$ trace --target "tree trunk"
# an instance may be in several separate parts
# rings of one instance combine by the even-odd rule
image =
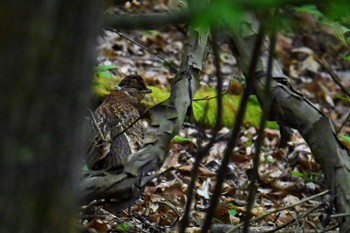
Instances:
[[[79,162],[84,151],[85,134],[83,134],[84,114],[88,106],[94,46],[100,19],[98,1],[61,0],[55,1],[41,0],[23,1],[15,0],[0,2],[0,103],[2,110],[0,116],[2,130],[0,148],[0,232],[73,232],[75,207],[77,202],[77,185],[81,171]]]
[[[265,96],[266,75],[261,75],[254,80],[254,85],[257,97],[263,107],[265,102],[271,103],[272,108],[271,113],[272,118],[285,127],[293,128],[298,130],[309,146],[316,160],[321,166],[324,173],[326,184],[332,194],[334,199],[334,203],[337,213],[341,214],[350,212],[350,198],[349,194],[350,186],[350,157],[349,153],[339,141],[333,127],[330,119],[318,109],[292,86],[284,76],[280,65],[278,61],[274,61],[273,66],[272,73],[271,92],[269,96]],[[243,25],[239,32],[232,32],[233,43],[239,51],[239,67],[246,73],[250,59],[252,47],[257,36],[257,32],[258,22],[253,18],[247,18],[247,23]],[[267,62],[268,58],[267,49],[263,48],[259,63],[255,71],[263,74],[267,74]],[[350,232],[350,216],[344,215],[338,218],[340,226],[340,232]]]

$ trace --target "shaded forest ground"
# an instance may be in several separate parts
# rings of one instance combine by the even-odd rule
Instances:
[[[314,160],[310,150],[298,133],[294,134],[286,147],[278,149],[280,137],[279,132],[276,128],[266,128],[265,138],[259,171],[259,187],[253,212],[254,216],[258,217],[275,210],[280,210],[266,216],[262,221],[254,224],[260,227],[278,227],[300,218],[288,227],[298,232],[304,229],[320,229],[323,223],[330,227],[337,225],[335,221],[325,222],[322,218],[329,210],[329,201],[326,194],[294,206],[302,200],[325,191],[324,180],[320,167]],[[194,121],[190,117],[178,137],[174,139],[168,157],[157,178],[151,182],[139,200],[128,210],[116,214],[98,208],[96,217],[82,216],[84,225],[88,228],[100,231],[162,232],[177,225],[181,219],[186,199],[186,190],[191,178],[190,173],[198,148],[206,144],[211,137],[208,124],[201,119]],[[295,86],[333,120],[336,129],[340,128],[346,120],[349,109],[349,104],[341,90],[331,78],[326,69],[328,66],[338,74],[344,87],[349,90],[350,84],[349,62],[343,59],[350,51],[336,36],[333,32],[321,27],[310,14],[301,13],[296,16],[301,26],[294,32],[282,32],[278,35],[276,55],[283,65],[283,69],[293,80]],[[164,94],[174,74],[169,66],[179,67],[186,37],[178,28],[170,27],[157,31],[122,31],[118,32],[106,31],[100,36],[99,56],[97,60],[99,66],[112,65],[106,72],[96,72],[93,92],[100,98],[126,74],[137,73],[143,76],[148,85],[163,89]],[[234,150],[228,174],[215,216],[216,223],[225,224],[239,224],[243,218],[247,196],[248,177],[252,166],[252,158],[255,152],[254,143],[257,131],[253,120],[248,119],[241,133],[238,144]],[[202,163],[196,186],[196,194],[191,219],[190,230],[195,230],[204,218],[215,179],[215,175],[227,143],[225,138],[228,128],[222,127],[218,140]],[[227,47],[223,44],[220,48],[221,70],[225,79],[224,86],[228,94],[236,95],[241,94],[244,83],[240,77],[240,72],[236,67],[236,60]],[[140,3],[126,4],[121,10],[134,12],[165,11],[172,7],[161,1],[156,3],[144,1]],[[215,86],[215,67],[210,47],[201,78],[201,91],[210,86]],[[165,97],[156,92],[144,101],[150,105],[160,101]],[[349,135],[350,131],[349,122],[340,129],[340,135]],[[320,64],[321,59],[325,65]]]

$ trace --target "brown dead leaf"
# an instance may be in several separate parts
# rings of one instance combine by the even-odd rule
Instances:
[[[275,222],[277,226],[280,226],[295,219],[295,217],[293,217],[292,212],[291,214],[289,210],[284,210],[283,212],[282,210],[278,216],[277,220]]]
[[[205,199],[209,200],[210,199],[209,190],[211,182],[211,179],[209,178],[207,178],[202,184],[200,188],[197,189],[197,194]]]
[[[256,206],[258,207],[254,207],[251,211],[253,215],[253,216],[257,217],[265,214],[266,213],[264,208],[260,206]]]
[[[105,222],[101,220],[97,219],[94,219],[90,221],[86,226],[87,228],[91,228],[96,230],[98,232],[106,232],[110,229],[109,225]]]
[[[206,177],[209,176],[216,176],[216,173],[206,168],[207,167],[200,166],[199,169],[199,174]],[[177,169],[180,171],[187,172],[191,172],[193,168],[193,165],[185,165],[187,166],[182,166]]]
[[[252,154],[235,153],[237,154],[233,154],[235,155],[231,157],[231,161],[235,163],[241,163],[250,162],[252,159]]]
[[[225,223],[227,224],[230,223],[229,213],[228,211],[230,207],[230,206],[224,203],[220,203],[215,210],[214,217],[214,218],[216,222]]]

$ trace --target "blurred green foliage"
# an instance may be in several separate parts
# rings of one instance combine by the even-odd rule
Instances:
[[[192,19],[192,26],[197,27],[206,27],[213,26],[221,22],[228,22],[233,25],[239,21],[242,17],[243,12],[240,8],[236,1],[222,0],[209,1],[211,2],[206,6],[204,6],[204,1],[200,3],[197,1],[190,1],[189,6],[194,5],[198,6],[203,6],[199,11]],[[220,22],[218,21],[220,18]]]
[[[205,4],[206,1],[198,0],[188,0],[189,9],[193,12],[193,16],[191,20],[192,26],[207,27],[222,25],[224,24],[234,30],[237,30],[240,23],[244,22],[244,18],[247,13],[253,13],[261,19],[266,19],[266,16],[274,12],[274,18],[270,22],[270,24],[274,24],[281,30],[289,30],[292,25],[300,25],[300,22],[293,22],[295,19],[295,15],[290,12],[303,13],[307,13],[315,16],[320,23],[329,27],[334,31],[335,36],[348,45],[350,44],[350,37],[345,35],[350,31],[350,5],[348,1],[340,0],[331,1],[331,0],[317,2],[313,1],[287,0],[254,0],[250,1],[238,0],[221,0],[209,1],[209,3]]]
[[[94,75],[92,83],[92,91],[94,95],[98,97],[102,97],[107,95],[112,91],[115,86],[121,79],[113,74],[113,70],[117,69],[117,66],[113,65],[100,65],[94,68]]]
[[[350,45],[350,40],[349,36],[346,36],[349,31],[350,33],[349,22],[350,24],[349,11],[347,16],[345,15],[344,14],[344,18],[340,17],[334,18],[334,15],[329,13],[335,13],[333,12],[325,11],[325,13],[323,13],[318,9],[316,5],[310,5],[312,4],[309,5],[302,5],[294,8],[297,13],[306,13],[310,14],[314,16],[318,19],[318,22],[324,26],[326,26],[332,30],[333,30],[334,37],[335,36],[346,45]],[[334,2],[331,6],[335,7],[335,3]],[[348,19],[344,21],[345,18],[346,18]],[[336,15],[339,16],[339,14]]]
[[[195,94],[193,104],[192,102],[192,107],[194,119],[196,123],[204,127],[214,127],[216,122],[217,102],[216,98],[217,94],[215,89],[208,87],[203,87],[198,90]],[[236,113],[237,113],[240,100],[241,97],[237,95],[233,95],[225,94],[223,97],[223,113],[222,126],[229,127],[231,128],[233,126]],[[262,112],[258,101],[255,96],[252,96],[249,101],[245,115],[244,125],[258,127],[260,120]],[[146,99],[146,103],[152,106],[163,101],[167,99],[170,95],[169,91],[158,87],[149,87],[152,91],[150,98]],[[276,129],[278,126],[275,122],[268,122],[268,127]]]

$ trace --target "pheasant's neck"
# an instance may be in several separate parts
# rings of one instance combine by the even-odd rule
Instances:
[[[119,91],[114,91],[106,98],[110,98],[113,99],[117,102],[123,103],[124,102],[129,103],[135,105],[140,103],[144,95],[142,93],[142,95],[135,93],[131,93],[124,90],[117,90]]]

